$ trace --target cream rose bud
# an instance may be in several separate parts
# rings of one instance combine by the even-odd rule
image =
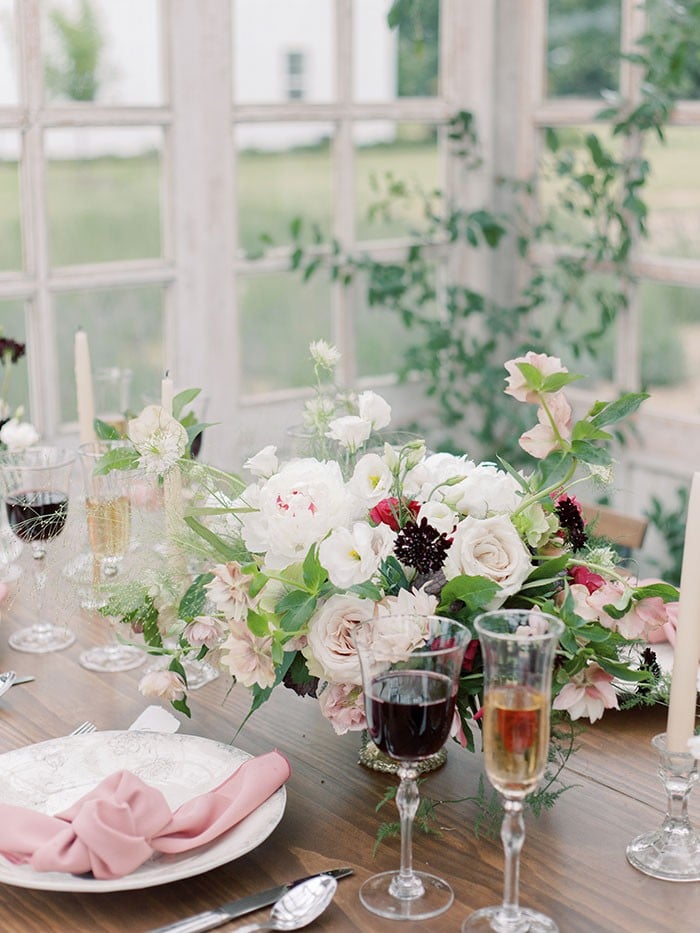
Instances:
[[[391,419],[391,408],[384,398],[371,390],[367,390],[360,393],[358,397],[358,413],[360,418],[370,422],[373,430],[381,430],[389,424]]]
[[[461,575],[482,576],[498,584],[500,589],[487,608],[492,609],[500,607],[507,597],[518,591],[532,570],[531,557],[508,516],[499,515],[484,519],[466,518],[457,526],[452,544],[447,554],[443,570],[445,576],[448,580]]]
[[[338,442],[342,446],[351,451],[357,450],[370,436],[372,429],[372,423],[356,415],[346,415],[332,420],[329,425],[329,429],[326,433],[327,437]]]
[[[309,622],[308,641],[302,652],[307,661],[307,665],[310,674],[333,683],[344,683],[360,685],[362,681],[358,656],[352,637],[352,631],[357,624],[371,619],[374,614],[374,603],[370,600],[362,599],[356,596],[336,594],[330,597],[317,611]]]
[[[246,460],[243,467],[247,469],[254,475],[263,478],[267,478],[277,471],[279,464],[278,458],[276,454],[277,447],[269,444],[252,457]]]
[[[169,701],[180,700],[185,696],[186,689],[185,684],[179,673],[167,670],[147,672],[141,679],[139,683],[139,691],[147,698],[161,698]]]
[[[394,532],[384,523],[374,527],[366,522],[354,522],[352,529],[342,528],[335,529],[319,546],[319,560],[328,572],[330,581],[336,586],[344,589],[369,580],[377,570],[382,560],[390,554],[395,538]]]
[[[15,452],[23,450],[37,443],[39,439],[39,435],[35,428],[31,423],[25,422],[21,422],[17,419],[12,419],[5,423],[0,431],[0,442],[4,444],[10,452]]]

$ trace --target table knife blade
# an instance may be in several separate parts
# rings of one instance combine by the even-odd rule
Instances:
[[[34,681],[36,678],[30,675],[21,675],[15,677],[13,681],[12,686],[28,683]]]
[[[231,920],[266,906],[272,905],[283,895],[293,887],[311,878],[324,874],[340,879],[353,874],[353,868],[337,868],[307,876],[288,883],[279,885],[258,893],[229,902],[211,910],[203,912],[165,926],[153,929],[148,933],[195,933],[216,928]]]

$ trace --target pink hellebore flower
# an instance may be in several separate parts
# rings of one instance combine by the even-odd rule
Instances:
[[[613,676],[607,673],[596,663],[592,662],[582,671],[575,675],[571,681],[565,685],[553,702],[553,708],[559,710],[566,710],[572,720],[587,716],[592,724],[601,718],[605,709],[618,709],[618,697],[612,684]]]
[[[179,673],[167,670],[157,670],[144,674],[139,683],[139,690],[145,697],[162,699],[171,701],[184,699],[186,689],[185,684]]]
[[[525,356],[516,358],[505,363],[505,367],[509,374],[507,387],[504,391],[519,401],[524,402],[535,403],[539,401],[539,394],[528,388],[527,381],[525,377],[517,364],[522,363],[527,363],[533,366],[545,377],[557,373],[564,373],[568,372],[559,358],[554,357],[529,351]]]
[[[220,621],[211,616],[198,616],[191,621],[186,627],[183,634],[189,644],[195,647],[200,647],[206,645],[207,648],[212,649],[218,645],[223,635],[223,630]]]
[[[366,727],[366,720],[364,708],[364,698],[361,688],[353,684],[338,683],[329,684],[319,697],[319,705],[322,713],[330,722],[336,734],[342,735],[349,731],[358,731]]]
[[[568,441],[571,437],[571,431],[572,409],[562,392],[550,396],[548,402],[549,415],[543,407],[538,408],[538,424],[530,430],[522,434],[519,440],[520,446],[532,456],[538,459],[543,459],[560,446],[561,440]]]

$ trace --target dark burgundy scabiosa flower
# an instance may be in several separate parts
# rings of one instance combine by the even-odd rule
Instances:
[[[0,335],[0,359],[15,364],[25,355],[26,349],[26,345],[10,338],[5,338]]]
[[[567,541],[575,552],[584,547],[587,539],[585,531],[585,525],[580,506],[574,497],[562,496],[557,501],[554,510],[559,519],[560,527],[564,531]]]
[[[399,561],[414,568],[421,574],[435,573],[441,569],[444,563],[451,541],[446,534],[439,532],[428,523],[427,519],[423,518],[420,523],[410,522],[405,525],[398,534],[394,546],[394,552]]]

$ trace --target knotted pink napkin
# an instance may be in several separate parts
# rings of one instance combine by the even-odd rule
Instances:
[[[114,772],[62,814],[51,816],[20,807],[0,804],[0,853],[13,863],[28,863],[36,871],[56,871],[77,874],[92,872],[96,879],[118,878],[136,869],[155,852],[175,854],[187,851],[215,839],[250,814],[286,782],[290,773],[289,762],[280,752],[274,751],[245,762],[219,786],[184,803],[173,812],[162,793],[128,771]]]

